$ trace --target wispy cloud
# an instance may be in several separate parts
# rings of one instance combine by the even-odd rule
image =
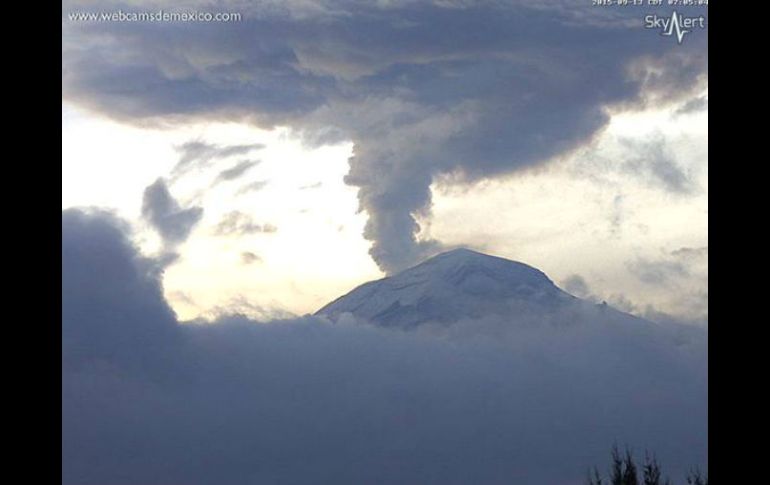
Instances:
[[[242,160],[232,167],[220,172],[215,180],[215,184],[222,182],[237,180],[249,170],[260,163],[259,161],[247,160]]]
[[[243,265],[248,265],[262,261],[262,258],[254,252],[247,251],[241,252],[241,261]]]
[[[238,189],[237,195],[241,195],[252,192],[258,192],[264,188],[268,185],[268,181],[264,180],[258,180],[245,185]]]
[[[664,137],[659,135],[646,140],[641,140],[629,138],[622,138],[618,140],[625,151],[625,157],[622,167],[626,172],[639,176],[651,185],[660,187],[668,192],[678,194],[689,194],[694,190],[695,185],[691,177],[679,164],[667,145]]]
[[[277,231],[276,227],[270,224],[258,224],[254,222],[251,216],[239,211],[231,211],[224,216],[217,225],[215,229],[215,234],[220,236],[241,235],[246,235],[258,233],[272,233]]]
[[[705,111],[708,109],[708,96],[704,95],[689,100],[679,107],[675,112],[675,116],[679,116],[692,114]]]
[[[261,144],[221,145],[213,144],[198,140],[193,141],[189,141],[177,147],[180,157],[178,162],[172,170],[171,175],[172,179],[176,179],[189,172],[207,167],[211,162],[235,156],[242,156],[265,147]]]

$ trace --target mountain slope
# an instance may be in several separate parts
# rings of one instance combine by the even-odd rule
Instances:
[[[409,328],[427,322],[447,324],[464,319],[473,319],[492,315],[508,317],[513,321],[521,323],[543,321],[562,323],[594,316],[603,318],[639,320],[602,305],[596,305],[579,299],[561,290],[541,271],[525,264],[465,249],[456,249],[433,257],[420,264],[392,276],[364,284],[318,310],[315,314],[335,320],[347,313],[364,320],[383,326]]]

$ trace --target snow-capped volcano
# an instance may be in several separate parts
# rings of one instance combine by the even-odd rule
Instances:
[[[541,271],[525,264],[465,249],[456,249],[435,256],[418,265],[391,276],[364,284],[320,309],[316,314],[335,320],[345,313],[384,326],[411,327],[424,322],[449,323],[466,318],[476,318],[492,315],[511,317],[520,320],[563,320],[585,316],[586,312],[609,316],[635,318],[608,308],[581,300],[561,290]]]

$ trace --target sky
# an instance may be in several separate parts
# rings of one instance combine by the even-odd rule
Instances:
[[[172,195],[186,205],[203,207],[203,217],[178,249],[179,259],[165,271],[165,293],[182,318],[209,317],[224,309],[237,307],[256,316],[276,313],[308,314],[359,284],[385,275],[368,253],[371,243],[363,234],[369,213],[359,210],[355,187],[344,182],[354,145],[350,140],[309,148],[288,126],[266,130],[242,122],[198,121],[161,128],[128,125],[64,100],[62,110],[62,207],[95,206],[111,208],[136,224],[136,235],[148,252],[157,251],[157,237],[141,216],[143,190],[159,178],[166,178]],[[466,183],[446,174],[430,184],[432,199],[430,211],[420,217],[420,237],[440,242],[443,246],[467,246],[537,266],[563,285],[582,280],[593,299],[606,300],[626,310],[653,318],[657,314],[701,324],[707,322],[708,190],[707,109],[681,113],[686,101],[663,108],[616,114],[598,136],[587,145],[541,167]],[[186,143],[203,143],[222,147],[261,144],[259,150],[217,158],[174,179],[172,174]],[[216,230],[220,222],[237,212],[258,225],[267,225],[268,230]],[[222,174],[239,166],[244,169],[225,179]],[[706,89],[695,99],[708,99]],[[312,244],[303,235],[313,233]]]
[[[185,318],[214,315],[220,309],[238,307],[250,314],[267,315],[276,312],[302,314],[315,311],[327,301],[365,281],[383,276],[367,253],[368,243],[361,235],[366,215],[357,213],[355,189],[343,183],[351,143],[340,143],[309,150],[292,138],[288,129],[263,130],[239,123],[207,123],[161,130],[131,127],[88,114],[66,104],[63,109],[63,208],[88,206],[107,207],[135,223],[135,238],[150,255],[166,250],[153,225],[142,215],[144,189],[163,177],[172,197],[185,207],[202,207],[202,215],[185,239],[174,246],[180,258],[167,268],[164,279],[165,292],[177,312]],[[185,143],[199,143],[218,147],[264,145],[247,153],[234,154],[193,169],[175,178],[172,171],[183,155]],[[227,177],[227,171],[239,167],[246,170]]]
[[[583,484],[587,467],[603,464],[613,443],[628,443],[638,456],[654,451],[676,484],[692,466],[707,468],[708,206],[708,30],[699,28],[667,34],[665,24],[644,28],[648,13],[671,20],[671,8],[594,6],[586,0],[270,0],[250,1],[66,0],[62,7],[62,484],[398,484],[531,483],[559,485]],[[469,317],[446,329],[428,325],[405,331],[308,315],[359,285],[400,271],[459,246],[535,266],[569,294],[649,319],[626,325],[586,317],[562,324],[514,325],[504,317]],[[131,20],[131,15],[195,13],[193,20]],[[707,17],[707,7],[680,7],[678,15]]]

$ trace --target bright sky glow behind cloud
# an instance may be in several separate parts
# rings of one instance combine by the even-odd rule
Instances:
[[[163,280],[167,297],[182,319],[211,315],[224,308],[235,309],[257,316],[275,311],[309,313],[358,284],[383,276],[367,253],[370,243],[362,237],[366,214],[357,212],[356,189],[343,183],[352,149],[351,142],[308,150],[284,129],[268,131],[237,123],[190,124],[171,128],[138,128],[109,121],[65,104],[63,108],[63,154],[62,207],[89,206],[110,207],[137,225],[137,239],[147,253],[158,249],[155,235],[139,221],[142,191],[159,177],[167,177],[179,159],[178,146],[193,139],[223,145],[262,143],[265,149],[216,161],[212,166],[169,182],[170,193],[184,206],[197,205],[204,207],[203,219],[180,250],[182,258],[168,269]],[[681,116],[670,110],[616,116],[595,143],[541,169],[466,187],[442,181],[433,184],[433,215],[423,222],[423,236],[436,238],[446,244],[467,245],[539,267],[558,283],[576,273],[586,280],[594,294],[621,305],[630,300],[638,314],[648,305],[676,315],[702,317],[699,296],[707,292],[707,266],[675,275],[663,284],[647,284],[631,271],[639,261],[667,264],[678,249],[707,247],[707,111]],[[659,183],[649,183],[645,161],[632,163],[627,159],[649,148],[649,142],[663,146],[692,186],[683,194],[661,190]],[[255,223],[275,226],[276,232],[226,236],[214,234],[217,224],[232,210],[248,214]],[[260,162],[239,178],[214,184],[218,174],[245,159]],[[258,190],[240,191],[253,182],[262,186]],[[243,253],[252,253],[257,259],[246,264]]]
[[[643,313],[647,305],[675,315],[707,319],[708,255],[680,273],[671,254],[683,248],[708,248],[708,112],[676,117],[671,109],[657,111],[615,116],[605,132],[590,146],[541,170],[526,172],[507,178],[483,182],[472,187],[433,184],[434,205],[432,219],[424,221],[426,235],[450,244],[471,245],[491,253],[526,262],[543,270],[558,283],[575,274],[585,279],[597,297],[623,307],[632,301],[635,308],[625,307],[637,313]],[[625,163],[630,154],[618,141],[630,139],[665,144],[670,156],[692,184],[690,191],[684,194],[661,190],[660,184],[645,180],[643,174],[630,173]],[[633,273],[640,261],[674,269],[674,275],[661,275],[666,281],[644,281]]]
[[[249,126],[226,123],[163,130],[128,127],[89,115],[65,105],[63,109],[63,173],[62,208],[82,206],[109,207],[139,226],[136,237],[148,253],[158,248],[152,230],[141,225],[140,214],[142,191],[160,176],[167,176],[180,157],[174,148],[192,139],[224,145],[263,143],[265,148],[248,155],[260,162],[239,179],[212,185],[218,173],[238,163],[242,157],[218,160],[214,168],[186,175],[170,184],[170,191],[183,205],[198,204],[204,207],[204,218],[181,249],[182,259],[167,270],[164,280],[166,293],[181,318],[191,318],[237,304],[243,311],[254,312],[257,306],[265,310],[282,310],[300,314],[313,311],[333,297],[365,280],[383,276],[367,254],[368,244],[361,236],[366,215],[358,212],[355,189],[342,183],[351,149],[350,143],[307,150],[288,136],[286,130],[264,131]],[[257,223],[276,227],[276,232],[223,236],[214,234],[216,226],[225,215],[236,210],[248,214]],[[241,189],[255,182],[265,183],[261,189],[239,193]],[[253,253],[258,259],[245,265],[242,256],[246,252]]]

